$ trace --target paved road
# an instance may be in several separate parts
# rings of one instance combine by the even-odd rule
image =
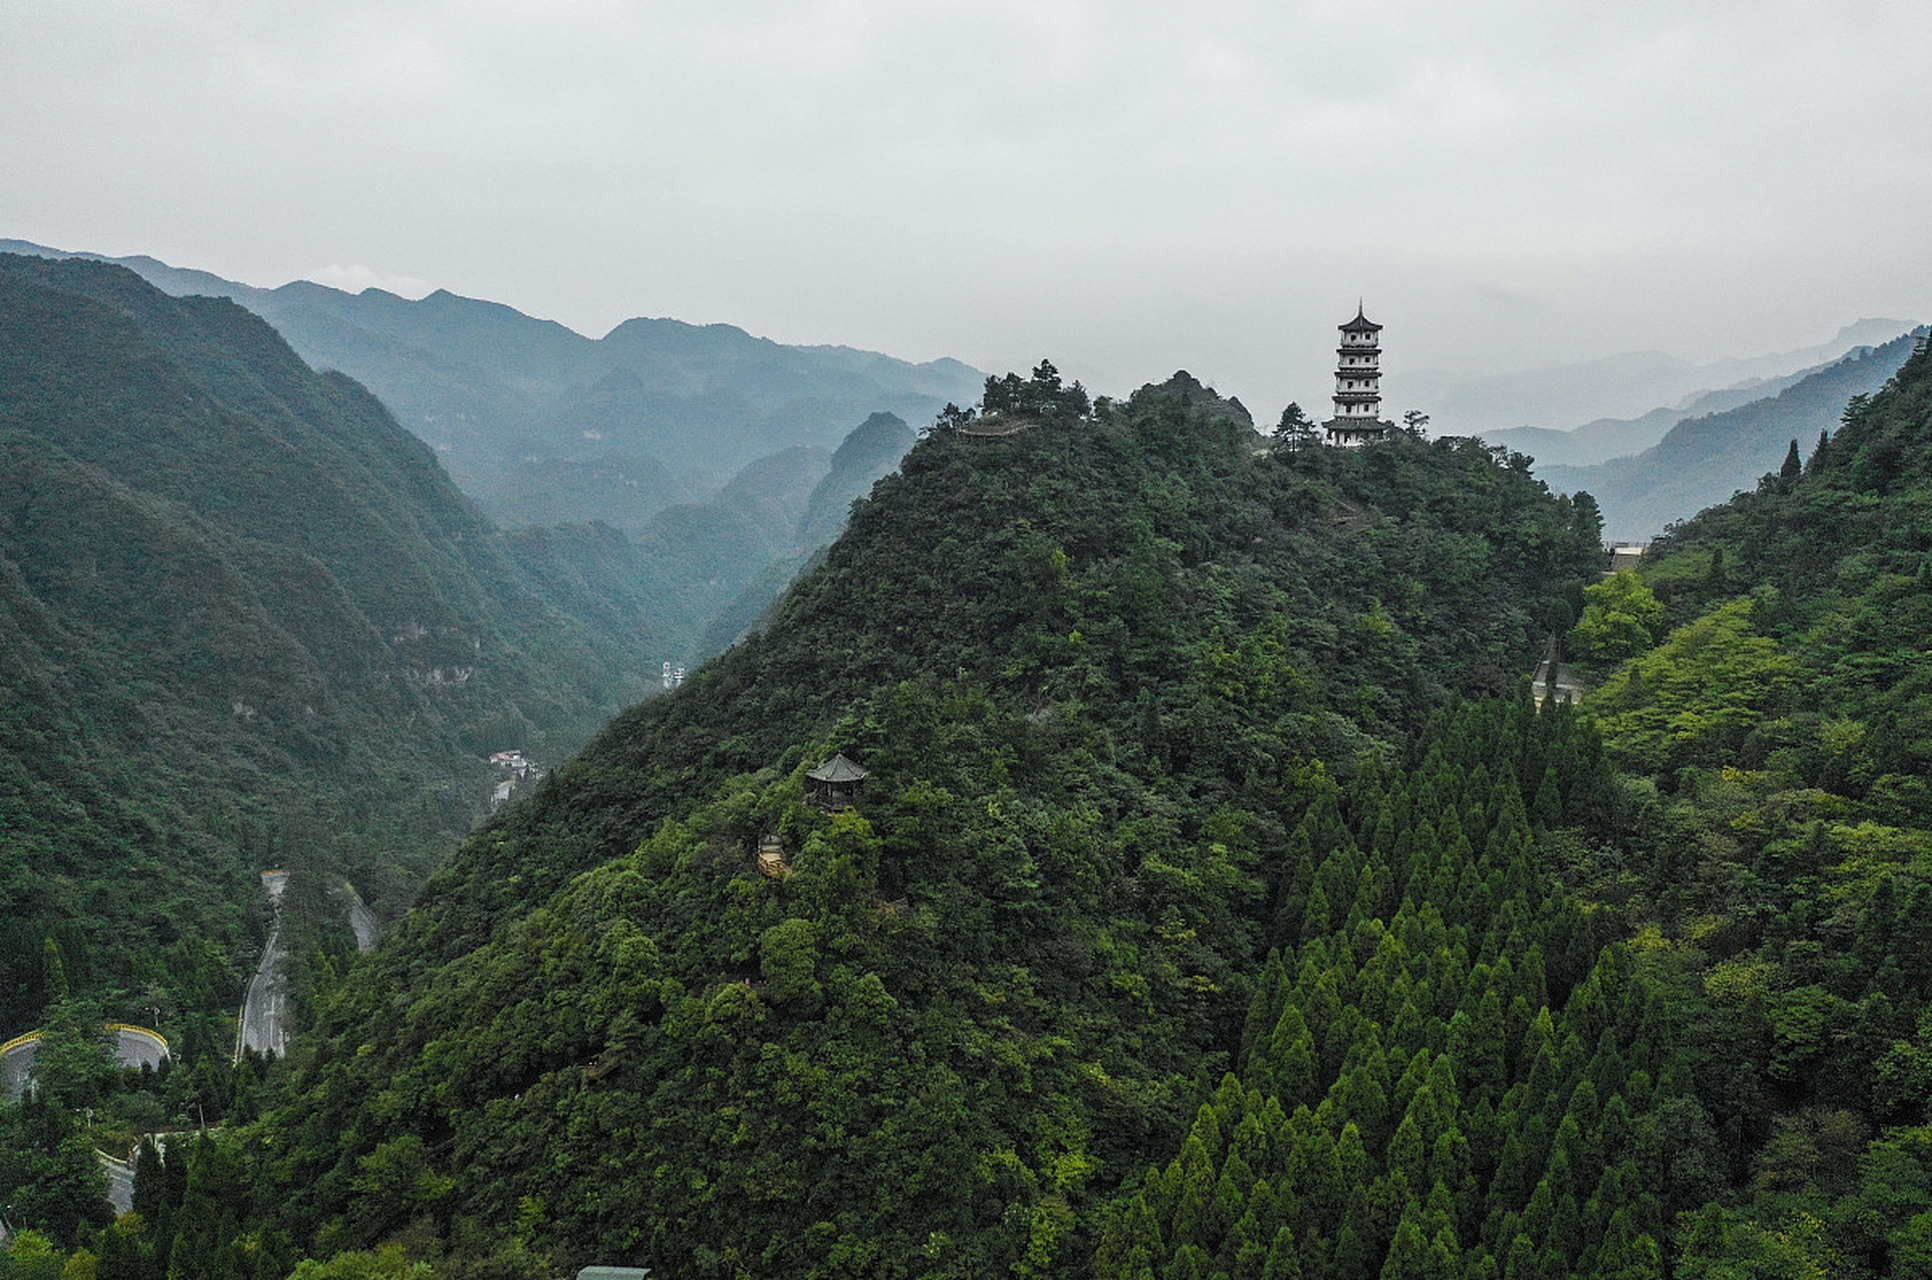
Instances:
[[[115,1035],[114,1060],[120,1067],[138,1067],[144,1064],[157,1069],[168,1055],[165,1044],[151,1033],[120,1028]],[[29,1040],[12,1047],[0,1060],[0,1083],[9,1099],[17,1099],[23,1094],[39,1046],[37,1040]]]
[[[4,1087],[6,1097],[16,1101],[24,1092],[31,1066],[38,1047],[36,1042],[29,1041],[12,1047],[0,1059],[0,1087]]]
[[[279,902],[287,881],[287,872],[272,871],[262,873],[262,881],[275,906],[276,926],[272,929],[256,972],[249,984],[243,1007],[235,1057],[238,1061],[244,1048],[283,1055],[286,1051],[287,1033],[284,1021],[287,1004],[286,978],[283,971],[286,952],[279,944]]]
[[[237,1059],[241,1048],[271,1052],[281,1056],[285,1051],[287,1036],[284,1021],[287,995],[285,977],[282,970],[286,954],[279,942],[279,927],[270,934],[258,968],[248,987],[242,1014]]]
[[[133,1207],[134,1165],[133,1160],[122,1160],[97,1150],[97,1154],[108,1179],[108,1199],[118,1213],[131,1212]]]
[[[376,918],[360,897],[353,885],[344,882],[343,890],[349,901],[349,920],[356,939],[358,953],[367,953],[373,950],[380,932]]]

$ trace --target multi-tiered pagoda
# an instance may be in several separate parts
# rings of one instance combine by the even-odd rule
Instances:
[[[1340,326],[1341,344],[1337,350],[1339,360],[1334,397],[1334,416],[1324,424],[1329,444],[1355,446],[1384,438],[1393,428],[1393,424],[1380,419],[1379,368],[1379,333],[1382,326],[1368,320],[1359,304],[1357,317]]]

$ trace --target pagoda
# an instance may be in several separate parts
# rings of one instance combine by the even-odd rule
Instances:
[[[1383,439],[1393,430],[1393,424],[1380,419],[1379,368],[1379,333],[1382,326],[1367,319],[1359,302],[1357,317],[1339,326],[1341,335],[1334,398],[1334,416],[1323,424],[1330,444],[1352,447]]]

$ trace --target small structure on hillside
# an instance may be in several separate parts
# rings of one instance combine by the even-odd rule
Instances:
[[[1358,316],[1338,327],[1341,332],[1334,398],[1334,416],[1323,424],[1329,444],[1347,447],[1357,446],[1386,438],[1393,430],[1395,425],[1380,418],[1379,367],[1379,332],[1383,327],[1367,319],[1358,301]]]
[[[757,857],[758,868],[761,873],[771,878],[782,879],[790,874],[791,858],[778,834],[767,834],[761,841]]]
[[[1625,569],[1636,570],[1641,562],[1648,544],[1640,542],[1617,541],[1607,545],[1609,560],[1607,573],[1614,573]]]
[[[576,1280],[643,1280],[652,1273],[650,1268],[618,1266],[592,1265],[581,1268],[576,1274]]]
[[[806,774],[810,782],[813,801],[820,807],[829,810],[854,805],[862,794],[867,771],[841,753]]]

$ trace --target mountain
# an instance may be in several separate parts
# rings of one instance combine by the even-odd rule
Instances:
[[[1779,389],[1763,385],[1801,370],[1834,361],[1857,347],[1887,342],[1910,327],[1908,322],[1866,318],[1844,328],[1829,342],[1789,352],[1697,364],[1658,352],[1625,353],[1589,361],[1486,375],[1421,370],[1384,376],[1389,403],[1422,407],[1431,415],[1431,429],[1442,434],[1475,434],[1552,462],[1569,461],[1501,437],[1527,423],[1542,431],[1565,431],[1588,425],[1590,434],[1625,440],[1635,449],[1651,445],[1676,418],[1658,422],[1654,415],[1676,408],[1679,418],[1695,411],[1690,401],[1713,390],[1742,391],[1760,387],[1755,400]],[[1657,434],[1645,440],[1638,421],[1657,427]],[[1702,407],[1705,413],[1734,406],[1713,402]],[[1597,461],[1612,454],[1575,458],[1579,464]],[[1600,420],[1631,423],[1622,429]]]
[[[123,267],[0,255],[0,708],[6,751],[0,754],[0,1028],[27,1029],[47,997],[42,941],[54,938],[70,985],[128,1018],[152,1005],[202,1028],[221,1013],[252,963],[256,871],[279,862],[361,877],[369,894],[392,911],[488,796],[487,753],[512,745],[554,762],[647,689],[634,632],[573,616],[546,602],[547,583],[516,565],[499,536],[447,479],[430,451],[347,376],[315,373],[262,321],[226,299],[166,296]]]
[[[1552,496],[1517,458],[1462,439],[1263,452],[1210,391],[1184,378],[1091,407],[1046,382],[935,424],[757,635],[633,712],[462,845],[382,949],[347,970],[317,967],[318,1027],[256,1088],[194,1068],[222,1128],[138,1161],[130,1216],[74,1222],[105,1126],[39,1100],[0,1110],[0,1187],[20,1234],[15,1267],[118,1274],[546,1279],[592,1261],[687,1275],[1500,1277],[1918,1276],[1932,1236],[1932,738],[1932,578],[1923,513],[1932,502],[1932,355],[1919,348],[1804,464],[1670,530],[1632,571],[1603,577],[1594,505]],[[1531,701],[1522,674],[1568,622],[1586,701]],[[118,1135],[146,1086],[103,1071],[92,1099]]]
[[[341,370],[373,391],[403,424],[431,445],[468,492],[491,511],[543,525],[590,517],[622,527],[637,517],[637,494],[613,491],[611,505],[586,511],[594,495],[574,492],[545,504],[550,488],[524,472],[527,459],[587,464],[616,451],[634,471],[667,470],[677,483],[672,501],[700,501],[723,479],[756,460],[795,446],[833,449],[854,423],[877,411],[924,423],[949,401],[976,401],[984,375],[952,359],[917,364],[840,346],[784,346],[728,325],[693,325],[669,319],[632,319],[597,340],[497,304],[437,291],[416,302],[373,288],[354,295],[304,281],[264,290],[138,257],[117,260],[169,293],[230,297],[264,318],[314,367]],[[56,257],[76,256],[18,241],[0,241],[0,250]]]
[[[1916,338],[1908,334],[1875,348],[1862,348],[1832,365],[1796,381],[1772,397],[1676,424],[1656,446],[1638,454],[1589,467],[1537,466],[1536,473],[1557,490],[1592,493],[1602,509],[1606,536],[1618,540],[1646,540],[1671,523],[1756,484],[1762,475],[1776,469],[1793,439],[1804,449],[1836,424],[1852,397],[1874,393],[1893,375],[1913,349]]]
[[[1795,475],[1778,475],[1686,521],[1650,545],[1637,575],[1592,603],[1607,613],[1617,598],[1657,611],[1604,666],[1586,711],[1601,728],[1607,754],[1627,775],[1624,849],[1650,848],[1636,860],[1609,848],[1579,869],[1572,882],[1623,900],[1652,971],[1668,975],[1683,1013],[1684,1049],[1710,1063],[1699,1089],[1726,1144],[1730,1193],[1683,1222],[1676,1275],[1810,1274],[1867,1277],[1912,1275],[1932,1193],[1932,1080],[1927,1009],[1932,1007],[1932,886],[1925,875],[1932,842],[1932,666],[1924,642],[1932,617],[1924,512],[1932,499],[1932,360],[1922,340],[1886,385],[1852,401],[1838,428]]]
[[[685,490],[660,460],[648,455],[625,454],[614,450],[589,459],[575,460],[554,457],[522,459],[503,468],[478,505],[500,528],[513,529],[535,525],[600,522],[636,537],[653,515],[678,501]]]
[[[370,966],[339,987],[259,1139],[262,1204],[303,1248],[367,1248],[409,1232],[494,1256],[551,1254],[553,1267],[619,1261],[679,1274],[1099,1274],[1116,1202],[1187,1142],[1190,1123],[1291,984],[1284,955],[1363,957],[1411,938],[1380,1016],[1399,1069],[1460,999],[1492,905],[1529,891],[1523,776],[1552,821],[1590,739],[1520,701],[1468,718],[1457,695],[1518,688],[1558,602],[1598,574],[1595,519],[1470,440],[1258,455],[1244,414],[1184,376],[1085,415],[936,428],[855,509],[847,531],[787,596],[770,626],[631,713],[467,843]],[[1554,1001],[1590,972],[1601,936],[1541,887],[1513,920],[1547,941]],[[809,769],[838,751],[870,771],[856,809],[826,812],[808,801]],[[1402,900],[1391,857],[1414,886],[1461,877],[1463,906],[1367,925]],[[1302,1091],[1268,1120],[1286,1153],[1288,1117]],[[791,866],[756,869],[767,836]],[[1399,799],[1411,766],[1431,798]],[[1394,1015],[1411,990],[1431,1012]]]
[[[897,469],[902,458],[915,442],[914,433],[900,417],[885,412],[871,415],[845,438],[831,457],[827,472],[811,492],[792,541],[795,547],[809,552],[833,543],[843,529],[851,503],[866,496],[881,477]]]
[[[1635,454],[1656,444],[1679,422],[1730,410],[1755,401],[1772,398],[1786,388],[1826,367],[1822,364],[1777,377],[1699,395],[1680,406],[1659,408],[1631,419],[1599,419],[1566,431],[1531,426],[1480,432],[1485,442],[1530,455],[1538,466],[1587,466]]]
[[[512,555],[527,573],[566,594],[569,612],[627,628],[654,657],[677,665],[692,664],[724,650],[755,626],[802,568],[842,530],[850,504],[893,470],[915,437],[897,416],[875,413],[854,429],[830,456],[816,447],[798,446],[748,464],[707,501],[663,507],[635,526],[630,539],[586,525],[522,527],[508,535]]]

